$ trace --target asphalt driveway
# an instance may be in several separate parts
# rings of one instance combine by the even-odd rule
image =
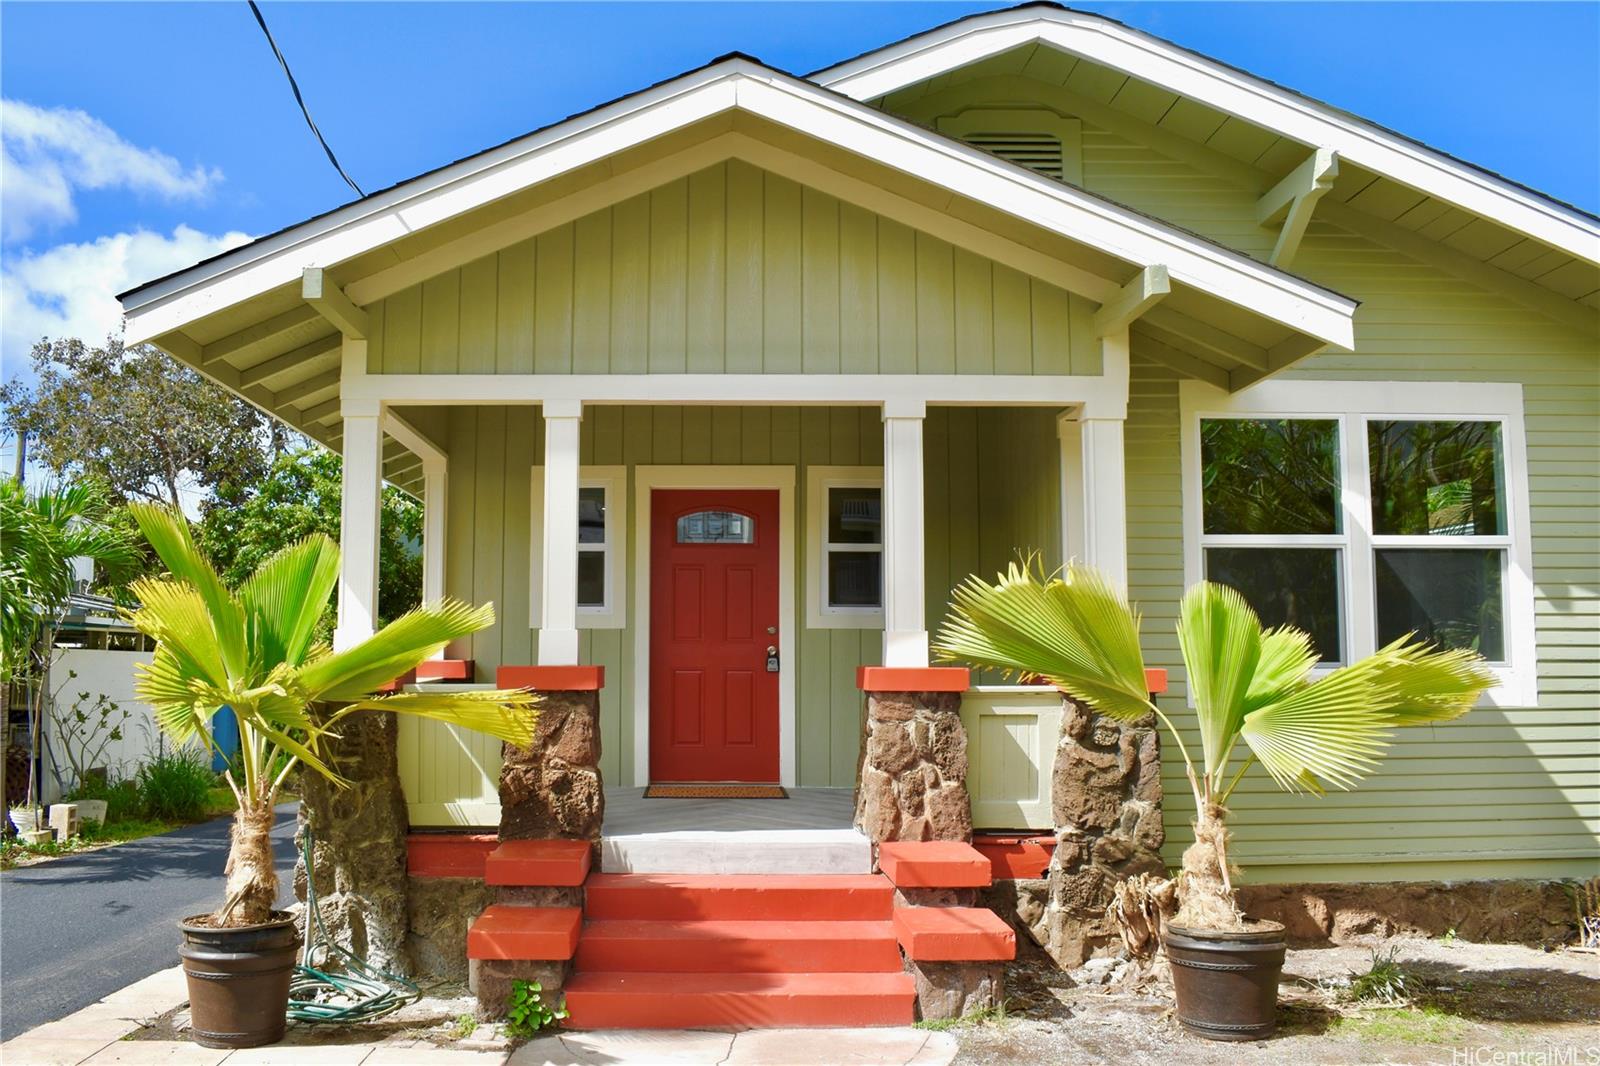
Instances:
[[[176,921],[214,908],[220,903],[231,819],[226,817],[164,834],[0,874],[0,1039],[8,1039],[37,1025],[63,1017],[124,986],[178,962]],[[273,836],[280,881],[280,906],[292,900],[294,804],[279,805]]]

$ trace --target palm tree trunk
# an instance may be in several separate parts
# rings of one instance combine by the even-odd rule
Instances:
[[[274,810],[269,802],[258,800],[237,810],[232,831],[230,851],[225,871],[227,876],[226,899],[223,906],[212,917],[218,926],[241,926],[261,924],[270,921],[278,890],[278,879],[275,871],[270,833],[274,823]]]
[[[1208,800],[1202,806],[1194,824],[1195,842],[1184,851],[1179,886],[1180,908],[1172,923],[1180,926],[1207,929],[1236,930],[1243,927],[1243,919],[1235,900],[1227,851],[1229,833],[1226,823],[1226,809]]]

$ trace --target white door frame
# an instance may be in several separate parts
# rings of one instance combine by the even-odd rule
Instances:
[[[747,465],[715,466],[639,466],[634,467],[634,515],[635,543],[634,604],[635,634],[633,656],[634,700],[634,786],[647,786],[650,782],[650,728],[651,526],[654,489],[736,489],[777,490],[779,498],[779,647],[781,668],[778,678],[780,783],[786,787],[796,787],[796,626],[802,624],[796,612],[795,467]]]

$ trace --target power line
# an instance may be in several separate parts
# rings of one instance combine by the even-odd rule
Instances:
[[[277,44],[255,0],[246,0],[253,14],[288,80],[289,84],[306,122],[325,152],[329,161],[344,181],[361,197],[366,195],[357,184],[345,171],[310,114],[299,87],[286,59]]]

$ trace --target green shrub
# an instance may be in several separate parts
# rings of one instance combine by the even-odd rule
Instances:
[[[194,821],[204,818],[207,814],[211,788],[216,778],[205,753],[188,749],[181,749],[159,755],[141,767],[137,776],[138,787],[145,815],[150,818],[172,821]]]
[[[539,981],[513,980],[508,1002],[506,1032],[515,1037],[531,1037],[544,1030],[556,1027],[569,1013],[563,1008],[553,1009],[542,1000],[542,988]]]
[[[138,781],[131,779],[120,779],[110,780],[95,776],[87,776],[81,780],[76,788],[66,796],[66,802],[85,800],[102,800],[108,804],[105,819],[107,824],[137,820],[143,817],[143,802]]]

